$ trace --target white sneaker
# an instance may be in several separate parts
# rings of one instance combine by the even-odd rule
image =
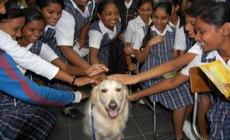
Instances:
[[[144,105],[145,103],[143,99],[141,99],[137,102],[140,104]]]
[[[186,120],[185,121],[183,125],[183,131],[186,136],[189,140],[196,140],[196,138],[193,133],[192,131],[192,127],[190,122]]]

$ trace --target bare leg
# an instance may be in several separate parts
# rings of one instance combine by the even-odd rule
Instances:
[[[193,105],[190,105],[186,107],[186,111],[185,118],[186,120],[191,113],[193,109]]]
[[[178,140],[183,138],[183,133],[182,131],[183,125],[185,118],[186,111],[186,107],[182,107],[182,108],[177,109],[173,111],[173,119],[174,131],[176,139]]]
[[[203,95],[199,97],[201,98],[200,99],[198,111],[198,124],[200,132],[201,138],[206,139],[208,138],[208,126],[206,118],[206,114],[208,111],[210,107],[210,98],[208,96],[204,95]]]

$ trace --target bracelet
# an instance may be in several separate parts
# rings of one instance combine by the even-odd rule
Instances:
[[[77,78],[75,75],[71,84],[74,85],[75,82]]]

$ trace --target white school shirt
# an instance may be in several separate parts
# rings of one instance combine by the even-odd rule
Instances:
[[[128,1],[130,2],[124,1],[124,3],[127,9],[129,9],[131,6],[133,2],[133,0]]]
[[[43,76],[49,79],[49,80],[53,79],[58,72],[59,70],[59,68],[48,62],[44,60],[38,56],[34,54],[33,54],[25,48],[20,47],[15,40],[12,39],[10,35],[5,32],[1,30],[0,31],[0,48],[2,49],[10,55],[14,60],[17,64],[24,68],[32,71],[39,75]]]
[[[205,62],[201,62],[202,56],[202,54],[200,54],[196,56],[186,67],[182,69],[180,73],[183,75],[188,76],[189,76],[189,69],[192,67],[197,67],[201,65],[201,64]],[[220,60],[225,63],[224,61],[219,54],[218,51],[214,50],[208,53],[206,58],[208,59],[209,58],[214,58],[215,56],[216,60]],[[228,60],[227,65],[230,66],[230,60]]]
[[[199,55],[203,53],[203,51],[201,47],[201,44],[198,42],[196,42],[187,52],[187,53],[191,53],[198,54]]]
[[[185,51],[187,49],[185,34],[184,30],[184,26],[176,30],[175,38],[174,49],[177,50]]]
[[[169,25],[166,25],[165,29],[164,29],[163,33],[159,33],[161,32],[153,25],[151,28],[151,30],[156,32],[157,36],[158,35],[164,36],[165,35],[167,31],[172,32],[173,31]],[[141,37],[139,37],[139,34],[136,34],[136,36],[133,47],[134,49],[139,50],[142,45],[143,40],[144,39],[140,40]],[[140,47],[137,47],[138,46]]]
[[[41,50],[39,56],[45,60],[49,62],[51,62],[56,59],[58,58],[57,54],[50,48],[48,44],[44,43],[42,43]],[[33,45],[33,43],[31,43],[25,47],[27,48],[25,49],[29,50]]]
[[[158,34],[156,35],[164,36],[165,35],[167,31],[172,32],[173,32],[172,28],[168,25],[167,24],[163,32],[162,33],[153,25],[151,28],[151,30],[156,32]]]
[[[73,46],[74,42],[76,39],[74,38],[75,26],[75,20],[73,16],[71,14],[64,10],[62,10],[62,15],[58,22],[57,23],[56,28],[56,32],[55,36],[57,40],[57,45],[60,46]],[[72,3],[75,9],[77,9],[83,16],[87,17],[91,16],[87,5],[84,13],[80,10],[73,0],[70,0]],[[91,2],[90,0],[88,4],[92,3]]]
[[[146,26],[144,22],[141,18],[142,17],[138,16],[137,17],[129,21],[128,25],[125,32],[125,42],[130,42],[133,46],[133,48],[138,49],[142,46],[139,46],[141,43],[146,33],[144,30],[146,29]],[[152,22],[151,17],[149,20],[149,25]]]
[[[176,28],[177,29],[181,28],[180,27],[180,19],[179,17],[176,25],[174,25],[170,20],[168,24],[171,26]]]
[[[57,45],[60,46],[73,46],[73,50],[77,53],[82,57],[86,56],[87,55],[89,51],[88,48],[82,48],[80,49],[79,45],[76,38],[74,38],[75,28],[75,20],[73,16],[71,14],[64,10],[62,10],[62,15],[56,26],[56,32],[55,37],[56,35]],[[82,12],[73,0],[70,0],[73,5],[73,7],[79,11],[84,17],[88,17],[92,15],[91,14],[89,11],[88,6],[86,6],[84,13]],[[88,5],[93,1],[89,1],[87,5]]]
[[[90,30],[89,33],[89,47],[96,48],[96,49],[100,49],[101,42],[103,38],[103,36],[107,33],[110,39],[113,39],[116,35],[117,34],[116,25],[113,30],[113,31],[109,29],[105,26],[104,25],[102,21],[100,19],[99,24],[99,28],[101,29],[102,33],[96,30]]]

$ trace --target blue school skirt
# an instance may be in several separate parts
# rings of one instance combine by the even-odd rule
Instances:
[[[5,94],[0,92],[0,139],[4,140],[5,139],[14,140],[12,139],[31,140],[45,140],[48,138],[49,134],[54,126],[56,121],[56,116],[53,112],[48,109],[44,107],[32,105],[25,103]]]

